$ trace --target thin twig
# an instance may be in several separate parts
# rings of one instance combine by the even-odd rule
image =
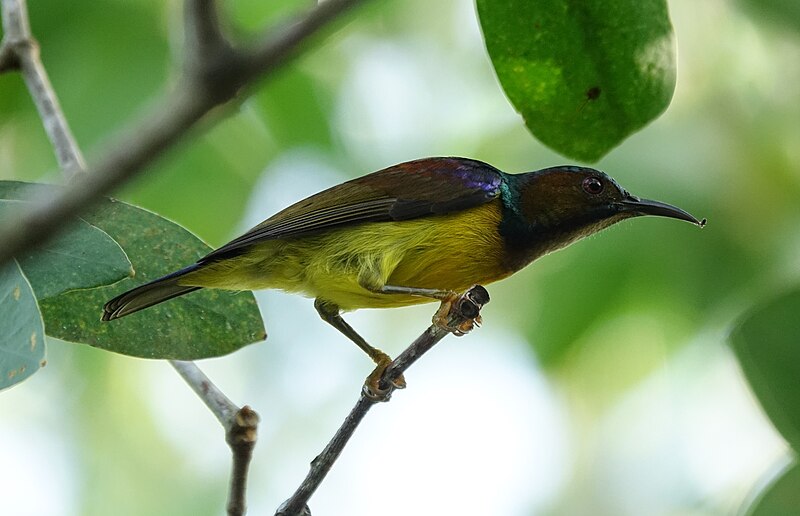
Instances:
[[[200,369],[194,362],[188,361],[171,360],[170,363],[178,373],[202,400],[227,431],[230,422],[239,408],[220,390],[211,381]]]
[[[0,73],[18,70],[19,68],[19,61],[16,54],[12,48],[12,46],[7,36],[0,41]]]
[[[249,468],[257,438],[257,428],[259,421],[258,414],[246,405],[236,412],[230,428],[226,434],[226,440],[232,451],[232,464],[227,511],[229,516],[243,516],[246,512],[246,492]]]
[[[2,10],[2,20],[4,36],[0,45],[0,72],[20,69],[20,62],[15,47],[32,38],[31,34],[29,21],[27,13],[27,6],[24,0],[20,1],[16,0],[2,0],[0,7]]]
[[[25,0],[2,0],[4,37],[0,45],[0,72],[16,69],[21,71],[56,153],[61,168],[67,179],[80,172],[85,172],[85,163],[80,149],[72,135],[69,125],[59,105],[58,99],[39,56],[38,45],[31,33]],[[204,402],[221,423],[226,433],[226,441],[232,449],[232,469],[227,512],[232,516],[242,516],[246,510],[246,487],[248,470],[257,435],[258,414],[247,406],[240,408],[227,398],[193,362],[179,361],[169,361],[172,365]],[[211,0],[197,0],[187,2],[197,7],[193,17],[195,25],[190,25],[187,30],[204,31],[203,36],[193,40],[208,42],[208,32],[219,26]],[[181,103],[171,111],[174,120],[182,118],[176,114],[188,113],[191,106]],[[90,184],[93,179],[81,174],[76,177],[76,183]],[[156,139],[164,135],[158,132],[149,136]],[[187,19],[191,9],[187,8]]]
[[[308,38],[329,24],[344,13],[365,1],[366,0],[325,0],[318,3],[315,8],[293,22],[266,32],[259,43],[248,51],[251,70],[257,74],[261,74],[260,70],[269,70],[278,67],[298,49]],[[251,75],[250,80],[256,78]]]
[[[60,167],[68,179],[85,170],[86,164],[69,127],[65,122],[65,118],[46,71],[39,57],[39,46],[31,32],[26,2],[22,0],[2,0],[2,8],[4,37],[0,54],[0,62],[16,64],[19,68],[41,118],[46,132],[53,146]]]
[[[235,49],[231,52],[215,53],[206,57],[214,62],[206,62],[201,68],[189,68],[173,94],[160,104],[143,120],[130,126],[110,147],[109,151],[91,167],[85,178],[77,178],[63,193],[44,204],[37,204],[5,225],[0,232],[0,266],[14,256],[39,244],[51,237],[63,226],[62,221],[78,214],[102,196],[109,193],[140,173],[167,149],[178,143],[197,122],[212,109],[237,97],[247,85],[274,74],[289,57],[296,54],[303,43],[342,14],[365,0],[325,0],[296,21],[268,31],[259,44],[251,48]]]
[[[226,441],[232,450],[232,464],[227,511],[230,516],[240,516],[246,513],[246,493],[247,479],[252,453],[256,443],[259,418],[256,412],[246,405],[240,408],[235,404],[220,390],[211,381],[194,362],[172,360],[170,363],[221,423],[226,433]]]
[[[361,422],[368,412],[378,401],[363,392],[351,411],[324,450],[311,462],[310,471],[293,495],[278,508],[275,516],[309,516],[310,512],[307,502],[324,479]],[[391,389],[393,381],[397,379],[418,359],[451,331],[437,324],[433,324],[391,363],[382,376],[380,384],[381,388]],[[451,328],[461,328],[455,333],[462,334],[470,329],[473,321],[480,320],[479,314],[481,309],[489,300],[488,292],[479,284],[471,288],[449,307],[446,327]]]

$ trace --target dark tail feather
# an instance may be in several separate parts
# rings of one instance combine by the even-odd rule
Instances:
[[[202,288],[203,287],[178,285],[178,279],[184,275],[197,269],[199,265],[195,264],[135,288],[122,294],[107,302],[104,306],[103,321],[108,321],[122,317],[162,302]]]

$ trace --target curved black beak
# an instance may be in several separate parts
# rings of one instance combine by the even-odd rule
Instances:
[[[619,204],[621,211],[630,212],[636,215],[652,215],[673,218],[687,221],[700,227],[704,227],[706,223],[706,219],[699,220],[687,212],[675,206],[657,201],[645,199],[641,199],[635,196],[629,195]]]

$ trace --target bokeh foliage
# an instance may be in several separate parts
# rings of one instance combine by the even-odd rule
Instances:
[[[731,335],[730,340],[749,383],[767,415],[784,438],[794,449],[796,453],[800,453],[800,354],[800,290],[792,290],[761,304],[741,318]],[[756,515],[788,514],[800,507],[800,470],[796,463],[770,484],[758,498],[748,514]]]
[[[623,142],[599,164],[635,194],[672,202],[710,221],[703,231],[665,219],[632,221],[543,260],[511,279],[490,288],[494,300],[485,314],[487,325],[501,325],[522,334],[573,405],[566,405],[588,434],[638,385],[688,348],[717,349],[734,320],[758,301],[800,280],[797,264],[800,186],[798,158],[797,37],[791,29],[773,33],[773,25],[719,3],[669,2],[681,52],[676,96],[669,110],[652,125]],[[239,222],[267,164],[288,152],[312,152],[324,158],[345,179],[403,159],[419,158],[417,149],[400,140],[388,151],[350,131],[372,113],[343,111],[355,71],[390,74],[388,83],[423,100],[433,84],[442,83],[455,90],[463,84],[480,84],[484,97],[503,96],[477,32],[464,27],[475,15],[452,3],[416,0],[405,3],[378,2],[351,17],[324,46],[303,58],[236,108],[195,132],[187,142],[118,196],[174,220],[216,246],[245,228]],[[135,515],[154,511],[217,514],[226,472],[214,477],[180,462],[179,448],[161,436],[151,408],[138,388],[144,366],[89,349],[57,347],[61,357],[42,382],[53,382],[59,393],[72,392],[76,383],[88,386],[71,396],[75,413],[65,416],[80,454],[75,458],[82,483],[79,514],[107,514],[109,506]],[[173,84],[174,57],[180,54],[180,5],[149,0],[46,1],[30,2],[31,15],[44,60],[78,140],[91,158],[126,117],[138,114],[157,95]],[[459,111],[475,110],[492,122],[468,125],[456,118],[448,135],[440,130],[441,111],[414,112],[414,132],[427,139],[438,154],[470,155],[514,173],[568,161],[534,143],[510,107],[488,112],[478,103],[460,106]],[[51,149],[19,76],[0,75],[0,178],[60,182]],[[246,36],[312,2],[230,2],[231,23]],[[741,488],[730,488],[712,500],[703,498],[687,474],[667,485],[676,509],[701,514],[722,514],[741,495]],[[612,514],[625,514],[626,502],[576,482],[553,504],[585,513],[598,505]],[[585,449],[609,443],[576,435],[576,469],[599,463],[610,485],[619,472]],[[408,60],[359,69],[367,54],[383,44]],[[258,375],[278,374],[281,365],[265,359],[245,382],[264,399],[281,395],[259,391]],[[412,63],[431,60],[459,73],[423,74]],[[581,88],[574,109],[581,117],[592,105]],[[396,89],[369,92],[379,102],[392,103]],[[318,324],[311,308],[297,319],[303,324]],[[154,496],[132,498],[131,484]],[[124,471],[124,483],[107,471]],[[386,129],[403,122],[383,119]],[[349,127],[341,122],[346,115],[356,121]],[[769,3],[743,2],[759,8]]]

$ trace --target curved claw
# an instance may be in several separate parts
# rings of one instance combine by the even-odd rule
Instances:
[[[388,388],[381,388],[380,384],[387,367],[391,364],[391,360],[387,355],[385,360],[381,360],[375,368],[366,379],[362,389],[362,393],[371,400],[377,402],[386,402],[390,400],[392,392],[396,389],[403,389],[407,386],[403,374],[391,381]]]
[[[438,327],[457,336],[462,336],[471,331],[476,326],[480,326],[482,319],[479,313],[480,309],[488,300],[488,294],[483,287],[475,285],[462,295],[452,292],[442,299],[441,305],[432,318],[432,323]],[[455,310],[468,318],[458,325],[454,325],[450,324],[451,313]]]

